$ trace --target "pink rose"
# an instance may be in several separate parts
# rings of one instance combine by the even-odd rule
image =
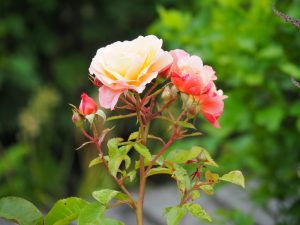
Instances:
[[[207,93],[213,85],[213,80],[216,80],[215,71],[210,66],[204,65],[200,57],[196,56],[190,56],[189,54],[182,50],[177,49],[170,52],[173,58],[173,63],[170,69],[171,76],[171,80],[176,87],[182,92],[196,96],[198,95]]]
[[[172,62],[172,56],[167,52],[162,50],[162,40],[153,35],[150,35],[145,37],[141,36],[131,41],[116,42],[98,50],[96,55],[92,61],[89,70],[90,73],[95,75],[103,85],[99,89],[99,102],[102,107],[107,108],[114,109],[120,95],[127,90],[133,90],[140,93],[145,89],[146,84],[147,84],[157,77],[158,73],[168,67]]]
[[[98,107],[93,99],[90,97],[85,93],[84,92],[81,96],[82,99],[79,106],[79,112],[83,115],[87,115],[95,113],[98,109]]]

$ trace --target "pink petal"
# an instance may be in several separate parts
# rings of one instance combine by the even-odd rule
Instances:
[[[200,109],[204,116],[214,127],[219,128],[220,126],[217,120],[223,112],[224,104],[222,97],[217,95],[212,96],[212,95],[207,94],[205,95],[199,96],[200,98]]]
[[[100,105],[104,108],[113,110],[117,102],[119,97],[123,92],[123,90],[114,90],[104,85],[99,88],[99,101]]]

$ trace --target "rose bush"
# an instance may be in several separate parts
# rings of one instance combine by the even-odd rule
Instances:
[[[213,81],[217,78],[211,66],[203,66],[202,59],[197,56],[191,56],[182,50],[176,50],[169,53],[161,49],[162,41],[154,36],[140,37],[132,41],[117,42],[99,50],[91,64],[90,71],[94,76],[90,75],[90,79],[99,90],[99,97],[100,105],[113,110],[121,93],[128,92],[119,100],[124,104],[119,108],[126,109],[129,113],[107,117],[104,111],[98,108],[94,100],[85,93],[81,94],[82,99],[78,108],[72,104],[73,115],[71,120],[80,130],[87,140],[77,150],[90,144],[94,145],[97,151],[97,157],[90,162],[89,167],[102,164],[119,187],[120,191],[108,189],[94,191],[92,195],[98,201],[91,203],[78,198],[69,198],[58,201],[46,216],[44,221],[41,213],[32,206],[31,210],[39,220],[33,225],[42,225],[69,224],[73,219],[78,219],[78,225],[85,225],[89,224],[100,225],[108,224],[117,225],[125,225],[120,221],[106,217],[105,212],[114,207],[125,204],[135,210],[137,225],[144,225],[144,215],[143,211],[145,191],[148,177],[161,174],[167,174],[176,181],[181,201],[176,205],[167,207],[164,212],[168,225],[178,225],[183,216],[188,213],[201,220],[212,221],[208,213],[198,204],[193,202],[200,197],[200,192],[213,194],[215,185],[222,181],[231,182],[244,187],[244,177],[240,171],[232,171],[222,176],[211,171],[217,164],[205,149],[199,146],[195,146],[190,149],[178,149],[174,151],[167,151],[175,141],[188,137],[202,135],[196,131],[195,123],[199,112],[215,126],[219,128],[218,117],[223,113],[223,94],[221,90],[217,90]],[[107,134],[114,128],[105,126],[107,121],[131,118],[135,117],[134,123],[138,125],[128,138],[116,137],[107,140]],[[0,199],[0,216],[17,221],[25,215],[16,214],[14,204],[23,204],[25,209],[28,202],[21,199],[9,198]],[[170,123],[168,140],[149,132],[154,120],[162,120]],[[127,182],[133,182],[137,177],[139,181],[139,190],[138,197],[134,196],[126,186]],[[162,145],[156,153],[149,149],[148,139],[158,140]],[[151,82],[146,92],[142,94],[147,84],[161,72],[166,75],[164,80],[158,79]],[[182,109],[179,113],[171,105],[181,99]],[[132,156],[133,150],[139,155],[138,159]],[[107,141],[107,148],[103,145]]]

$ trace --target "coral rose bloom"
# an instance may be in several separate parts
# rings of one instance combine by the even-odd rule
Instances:
[[[147,83],[156,78],[159,72],[171,64],[173,59],[169,53],[161,49],[162,45],[162,40],[152,35],[144,37],[140,36],[132,41],[116,42],[98,50],[91,63],[89,70],[90,74],[94,74],[103,84],[99,89],[99,102],[102,107],[107,108],[114,109],[120,95],[127,90],[133,90],[140,93],[144,90]]]
[[[220,126],[218,122],[218,118],[220,117],[223,112],[224,106],[224,104],[223,100],[228,97],[225,95],[223,95],[223,90],[219,90],[217,91],[215,86],[214,83],[208,93],[202,95],[196,96],[195,95],[195,99],[199,101],[199,104],[200,110],[203,115],[214,127],[219,128],[220,128]]]
[[[210,66],[204,65],[200,57],[196,56],[190,56],[189,54],[182,50],[177,49],[170,52],[173,58],[173,64],[170,69],[171,71],[171,80],[180,91],[189,94],[196,96],[202,94],[207,93],[213,85],[213,80],[216,80],[215,71]]]

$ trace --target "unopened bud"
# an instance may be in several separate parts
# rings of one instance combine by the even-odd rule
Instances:
[[[77,111],[73,111],[72,120],[73,123],[78,127],[82,127],[83,125],[83,118]]]
[[[171,90],[169,86],[166,86],[163,91],[162,94],[162,99],[166,101],[168,101],[172,96]]]
[[[181,93],[181,98],[183,103],[183,107],[186,111],[187,109],[187,116],[190,118],[192,118],[199,113],[199,106],[198,102],[193,96],[186,94]]]
[[[174,85],[172,85],[171,90],[172,95],[175,96],[177,95],[178,91],[177,87]]]

